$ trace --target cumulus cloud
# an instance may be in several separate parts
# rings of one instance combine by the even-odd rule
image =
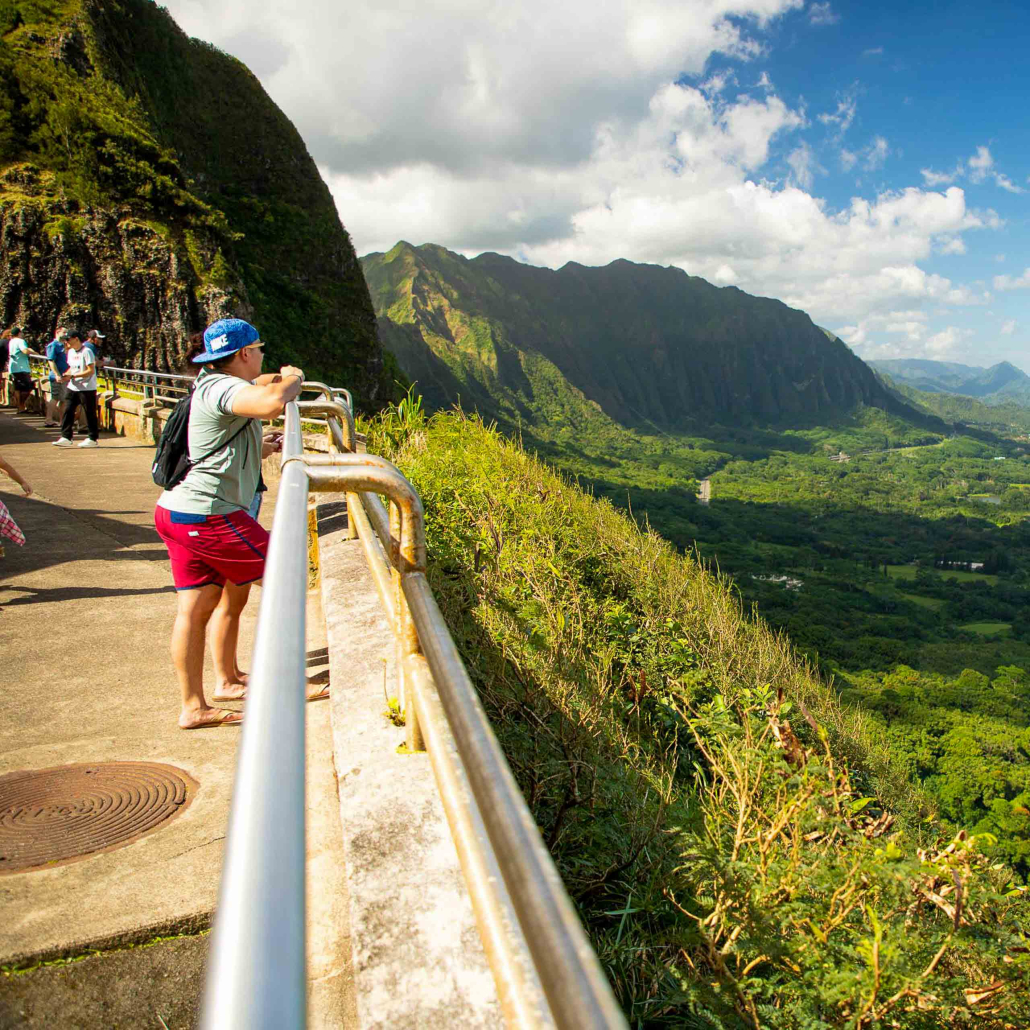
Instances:
[[[807,310],[822,324],[849,323],[858,332],[874,314],[984,303],[985,292],[920,268],[935,252],[959,253],[964,233],[1000,226],[995,212],[973,210],[960,187],[886,191],[834,208],[812,192],[822,168],[804,133],[811,127],[803,108],[783,100],[764,71],[751,91],[736,94],[735,82],[756,81],[740,67],[763,53],[769,22],[789,12],[832,8],[799,0],[612,0],[601,19],[587,0],[528,0],[516,5],[494,0],[456,0],[420,7],[394,0],[293,0],[165,0],[182,27],[237,55],[257,71],[272,97],[298,126],[330,187],[359,252],[388,249],[399,239],[438,243],[469,255],[493,249],[554,268],[570,260],[601,265],[617,258],[674,265],[723,285],[731,283]],[[842,146],[857,117],[858,83],[836,97],[836,108],[816,116],[844,166],[876,170],[891,154],[887,139],[876,135],[866,147]],[[901,341],[920,319],[898,316],[874,330]],[[738,61],[734,70],[711,70],[713,54]]]
[[[1000,333],[1007,336],[1012,335],[1015,331],[1017,324],[1016,320],[1010,319],[1003,323],[1000,329]]]
[[[782,13],[802,6],[803,0],[622,0],[605,5],[603,18],[587,0],[524,0],[516,5],[496,0],[454,0],[421,8],[396,0],[306,0],[302,17],[297,3],[284,0],[169,0],[168,7],[184,28],[218,44],[254,67],[274,50],[281,55],[263,84],[301,131],[316,160],[340,171],[370,176],[425,162],[456,175],[475,176],[510,164],[566,168],[590,157],[600,125],[612,121],[633,124],[647,114],[649,101],[660,86],[683,75],[701,75],[713,53],[748,59],[762,51],[754,32]]]
[[[917,309],[891,311],[869,316],[854,325],[843,326],[836,330],[837,335],[867,360],[883,360],[901,358],[923,358],[933,360],[951,360],[963,357],[963,346],[973,334],[971,330],[951,325],[934,332],[929,325],[925,312]]]
[[[1020,276],[1016,277],[1008,275],[1003,275],[995,276],[993,280],[994,289],[1001,291],[1006,291],[1030,288],[1030,266]]]

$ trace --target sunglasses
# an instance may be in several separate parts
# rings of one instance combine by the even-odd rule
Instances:
[[[263,353],[264,349],[264,343],[259,343],[261,344],[249,345],[243,348],[244,351],[257,351]]]

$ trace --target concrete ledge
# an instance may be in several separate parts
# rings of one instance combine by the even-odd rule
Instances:
[[[394,642],[359,541],[346,541],[346,514],[340,499],[324,496],[319,505],[319,539],[323,608],[326,621],[332,685],[332,728],[349,891],[354,984],[360,1030],[376,1028],[500,1028],[503,1024],[496,989],[478,933],[466,887],[427,755],[402,753],[405,733],[386,718],[387,697],[396,694]]]

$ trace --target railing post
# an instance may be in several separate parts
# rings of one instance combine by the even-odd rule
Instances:
[[[412,555],[402,554],[402,528],[400,506],[390,501],[390,541],[392,576],[396,601],[395,608],[397,619],[396,633],[397,647],[397,669],[399,688],[398,701],[404,714],[406,733],[406,745],[410,751],[422,751],[426,749],[418,719],[414,686],[408,683],[406,673],[409,656],[419,653],[418,636],[402,586],[402,568],[409,567]],[[412,546],[412,540],[403,541],[406,550]]]

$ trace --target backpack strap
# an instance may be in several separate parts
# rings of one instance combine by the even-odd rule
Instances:
[[[198,465],[223,449],[227,448],[242,432],[248,428],[250,419],[244,416],[244,423],[230,438],[217,446],[201,457],[195,460],[188,457],[187,458],[191,467]]]
[[[191,468],[198,465],[227,447],[248,428],[251,419],[246,416],[235,416],[243,419],[243,423],[239,429],[235,432],[226,440],[218,445],[196,460],[190,459],[188,444],[187,447],[186,458]],[[195,397],[198,388],[198,384],[194,383],[191,392]],[[206,382],[215,379],[219,374],[216,373],[204,381]],[[201,387],[205,384],[201,383]]]

